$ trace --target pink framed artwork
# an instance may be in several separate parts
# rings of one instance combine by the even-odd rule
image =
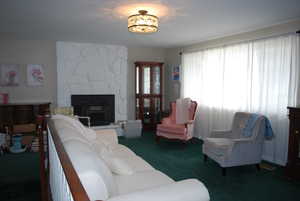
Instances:
[[[27,82],[29,86],[42,86],[44,83],[44,79],[45,79],[44,75],[43,66],[39,64],[28,64],[27,67]]]

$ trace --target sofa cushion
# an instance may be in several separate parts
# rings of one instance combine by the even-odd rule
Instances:
[[[79,134],[77,130],[71,127],[66,127],[58,129],[57,129],[60,138],[63,144],[64,143],[67,141],[72,140],[76,140],[74,139],[90,144],[88,140],[81,136],[83,135]]]
[[[150,171],[155,169],[147,162],[140,157],[138,156],[133,157],[123,158],[124,161],[131,167],[134,172]]]
[[[57,129],[61,128],[70,127],[75,129],[80,135],[90,141],[95,140],[96,138],[96,134],[93,130],[86,127],[79,121],[78,120],[78,119],[67,116],[61,115],[53,115],[52,118],[54,121],[55,125]]]
[[[135,154],[130,150],[124,146],[118,145],[117,145],[115,149],[102,149],[98,149],[98,154],[103,160],[113,173],[122,175],[131,174],[138,172],[145,171],[154,170],[154,168],[144,160]],[[122,153],[123,150],[123,155]]]
[[[115,157],[121,157],[123,158],[134,157],[137,155],[134,152],[125,146],[120,144],[117,144],[117,145],[110,147],[109,146],[110,151],[114,154]]]
[[[116,186],[111,172],[104,162],[100,159],[94,151],[90,148],[89,144],[76,140],[69,140],[64,143],[65,148],[76,171],[82,183],[86,190],[88,195],[91,200],[105,200],[110,197],[116,195]]]
[[[156,170],[152,170],[154,171],[138,172],[137,173],[130,175],[117,175],[113,174],[114,176],[115,182],[117,185],[117,191],[118,195],[126,194],[129,193],[133,192],[147,189],[161,186],[173,183],[174,181],[163,173]]]
[[[123,159],[121,158],[114,157],[109,160],[109,167],[112,172],[116,174],[123,175],[130,175],[134,173],[134,171],[132,167]]]
[[[99,129],[95,130],[94,131],[96,135],[96,138],[100,140],[107,146],[113,146],[118,144],[118,140],[117,133],[115,129],[100,129],[98,130]]]

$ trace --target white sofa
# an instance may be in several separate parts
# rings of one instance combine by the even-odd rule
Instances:
[[[195,179],[189,179],[177,182],[172,179],[163,173],[155,169],[148,163],[128,148],[118,143],[118,139],[115,130],[108,129],[95,131],[85,127],[77,120],[61,115],[54,115],[52,118],[56,130],[67,153],[79,177],[82,184],[91,200],[124,201],[146,201],[150,200],[163,201],[209,201],[209,194],[206,187],[199,181]]]

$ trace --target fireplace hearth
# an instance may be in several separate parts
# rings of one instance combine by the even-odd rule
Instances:
[[[91,120],[91,126],[109,125],[110,124],[115,122],[115,99],[114,95],[71,95],[71,105],[73,106],[74,110],[74,114],[80,116],[89,116]],[[86,119],[81,119],[81,122],[87,126],[87,122],[84,120]]]

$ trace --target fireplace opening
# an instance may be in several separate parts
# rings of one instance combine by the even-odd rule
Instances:
[[[115,104],[114,95],[71,95],[71,105],[73,106],[74,110],[74,114],[80,116],[89,116],[91,120],[91,126],[109,125],[110,124],[115,122]],[[81,119],[81,122],[85,125],[87,125],[87,121],[85,119]]]

